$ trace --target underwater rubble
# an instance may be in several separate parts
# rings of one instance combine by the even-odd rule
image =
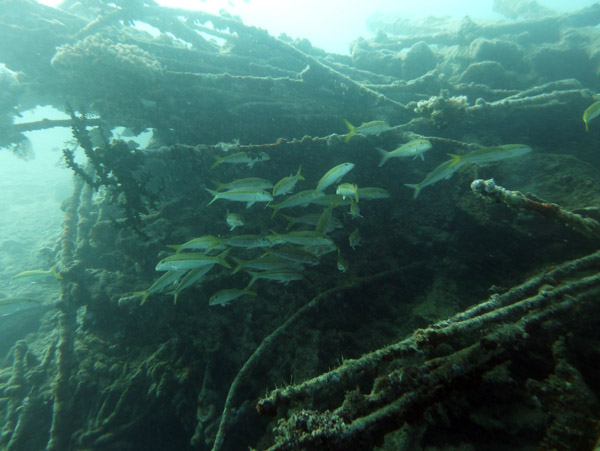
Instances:
[[[65,217],[54,268],[17,274],[14,278],[52,277],[61,295],[40,320],[39,330],[17,339],[0,361],[0,445],[3,449],[278,450],[321,449],[593,449],[598,446],[598,336],[600,166],[597,79],[600,5],[561,15],[532,7],[526,19],[495,23],[431,21],[429,25],[371,21],[380,30],[374,38],[354,41],[351,56],[328,54],[304,40],[279,39],[230,17],[156,6],[153,2],[65,2],[59,10],[28,0],[7,0],[0,18],[0,34],[16,45],[0,47],[0,87],[11,93],[0,101],[0,147],[27,155],[26,131],[68,125],[75,141],[63,150],[66,165],[74,171],[73,194],[63,205]],[[71,120],[13,124],[16,114],[37,104],[48,104],[71,114]],[[134,148],[111,131],[126,126],[134,135],[152,129],[152,140],[146,148]],[[138,21],[160,30],[156,36],[133,26]],[[518,14],[508,2],[498,2],[507,15]],[[87,155],[86,164],[75,162],[77,148]]]

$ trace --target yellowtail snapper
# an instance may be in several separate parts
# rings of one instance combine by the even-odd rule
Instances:
[[[294,189],[297,182],[305,179],[301,174],[301,165],[296,174],[285,177],[274,185],[272,193],[273,197],[280,195],[291,193]]]
[[[286,234],[280,234],[274,233],[271,235],[273,242],[285,242],[302,246],[321,246],[334,244],[332,238],[325,234],[314,231],[293,231]]]
[[[10,279],[10,283],[11,282],[19,280],[28,281],[32,281],[49,277],[53,277],[60,280],[62,277],[56,270],[54,267],[49,270],[44,270],[40,269],[34,270],[28,270],[17,274]]]
[[[273,183],[266,179],[260,178],[244,178],[225,183],[218,182],[213,180],[212,182],[216,187],[216,191],[228,191],[233,189],[246,188],[262,189],[265,190],[273,188]]]
[[[585,128],[586,132],[590,130],[589,129],[588,125],[591,120],[599,115],[600,115],[600,101],[596,101],[587,108],[584,112],[583,116],[583,120],[585,124]]]
[[[229,231],[233,231],[235,228],[244,226],[244,220],[242,215],[235,213],[229,212],[229,210],[227,210],[226,217],[226,222],[230,227]]]
[[[209,301],[210,306],[220,305],[224,306],[228,305],[231,301],[236,299],[244,295],[256,296],[256,293],[251,291],[247,289],[224,289],[219,291],[212,296]]]
[[[391,129],[391,127],[384,121],[377,120],[364,123],[357,127],[353,126],[350,122],[345,119],[343,119],[349,131],[350,132],[346,135],[345,142],[348,142],[355,134],[368,135],[374,135],[379,136],[381,133]]]
[[[419,157],[424,160],[423,154],[432,147],[431,143],[425,139],[415,139],[389,152],[379,147],[376,148],[382,156],[379,167],[386,163],[389,158],[411,158],[415,159]]]
[[[349,239],[349,243],[350,247],[354,250],[356,246],[359,246],[361,241],[359,231],[356,227],[353,232],[350,234]]]
[[[357,204],[359,202],[358,187],[356,184],[346,183],[338,185],[336,190],[336,194],[342,196],[343,201],[347,197],[351,199],[353,198]]]
[[[271,247],[273,244],[268,236],[260,235],[254,235],[248,234],[246,235],[236,235],[229,237],[225,238],[221,238],[221,242],[227,246],[238,247],[249,249],[260,247]]]
[[[521,156],[529,153],[533,150],[529,146],[521,144],[508,144],[504,145],[487,147],[475,150],[465,155],[448,154],[453,158],[455,165],[461,163],[482,164],[500,161]]]
[[[405,186],[414,189],[413,199],[417,198],[421,190],[425,187],[433,184],[441,180],[445,180],[450,178],[466,163],[461,159],[452,159],[442,163],[426,175],[425,179],[419,183],[415,184],[405,184]]]
[[[167,245],[168,248],[174,249],[178,253],[185,250],[197,250],[202,249],[206,250],[215,249],[223,249],[224,247],[219,238],[215,236],[211,235],[205,235],[200,237],[194,238],[180,245]]]
[[[283,268],[273,270],[258,272],[246,271],[252,277],[246,289],[250,288],[257,280],[262,279],[272,280],[277,281],[286,285],[291,281],[300,280],[303,278],[303,275],[299,272],[292,269]]]
[[[138,296],[142,296],[141,300],[140,305],[144,304],[149,296],[151,294],[164,291],[167,288],[173,285],[184,275],[185,271],[179,271],[171,270],[167,271],[160,277],[147,289],[142,291],[134,292],[133,295]]]
[[[178,281],[176,288],[168,293],[174,295],[173,301],[176,305],[179,294],[185,289],[197,282],[212,269],[213,265],[207,265],[201,267],[190,270]]]
[[[306,190],[297,193],[284,199],[283,201],[277,204],[271,204],[267,207],[274,209],[273,213],[271,217],[273,218],[281,208],[282,209],[296,207],[304,207],[316,201],[320,197],[322,196],[322,193],[317,193],[315,194],[314,190]]]
[[[269,202],[273,200],[273,198],[271,194],[261,189],[251,188],[237,188],[229,191],[219,192],[207,188],[205,189],[215,197],[207,204],[209,205],[219,199],[223,199],[231,201],[235,201],[246,202],[246,208],[250,207],[257,202]]]
[[[225,258],[231,249],[227,249],[221,254],[214,256],[210,256],[200,253],[178,253],[165,258],[158,262],[156,267],[156,271],[164,271],[175,270],[175,271],[192,269],[208,265],[218,264],[227,268],[232,268]]]
[[[258,162],[270,160],[270,156],[265,152],[253,153],[239,152],[234,154],[223,157],[215,156],[215,163],[210,167],[213,169],[221,164],[247,164],[251,168]]]
[[[315,189],[315,194],[319,193],[329,186],[338,182],[350,171],[356,166],[352,163],[347,162],[338,165],[332,168],[323,175]]]

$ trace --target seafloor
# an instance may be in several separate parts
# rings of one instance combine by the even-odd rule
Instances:
[[[65,146],[65,164],[74,171],[73,195],[63,203],[64,229],[50,256],[61,278],[46,284],[60,293],[41,306],[5,315],[0,324],[0,448],[10,450],[239,450],[251,448],[277,450],[593,449],[599,446],[599,395],[600,223],[600,123],[590,119],[588,133],[581,118],[598,91],[600,4],[562,16],[534,6],[502,12],[523,18],[495,23],[430,19],[417,23],[399,19],[371,21],[380,30],[374,39],[355,41],[351,56],[328,54],[304,40],[278,39],[229,17],[158,7],[149,2],[64,2],[61,10],[45,7],[29,0],[4,0],[0,17],[0,61],[6,65],[0,73],[0,146],[26,157],[29,147],[24,132],[60,126],[71,127],[78,147]],[[243,296],[224,306],[209,305],[209,298],[220,289],[245,288],[251,276],[216,266],[202,281],[179,293],[176,305],[167,289],[150,294],[142,306],[140,294],[157,280],[156,263],[172,252],[169,247],[202,236],[286,233],[286,215],[320,214],[327,206],[294,207],[274,213],[261,202],[249,207],[222,198],[209,205],[213,183],[258,176],[275,182],[302,169],[296,191],[314,189],[325,171],[343,162],[355,163],[343,182],[387,190],[389,198],[359,199],[360,215],[352,215],[347,202],[331,208],[339,227],[327,232],[348,267],[331,251],[289,284],[260,279],[251,287],[257,296]],[[463,155],[481,148],[519,143],[533,148],[529,154],[501,161],[469,164],[449,178],[424,187],[415,200],[408,184],[420,183],[452,154]],[[381,167],[377,147],[390,150],[415,138],[429,139],[433,147],[420,158],[392,158]],[[72,115],[71,120],[12,123],[17,112],[39,105],[51,105]],[[153,139],[145,149],[109,135],[114,127],[128,127],[135,135],[152,128]],[[357,134],[347,141],[344,118],[355,125],[379,119],[390,125],[382,134]],[[216,159],[240,152],[258,160],[253,165],[224,163],[211,168]],[[244,214],[245,225],[230,232],[225,220],[228,211]],[[497,188],[473,192],[471,181],[493,179]],[[227,255],[247,259],[263,252],[236,248]],[[161,32],[153,35],[132,26],[141,21]]]

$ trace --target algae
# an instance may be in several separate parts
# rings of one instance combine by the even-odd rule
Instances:
[[[598,205],[598,127],[585,134],[581,116],[600,87],[595,75],[598,5],[570,14],[545,16],[493,24],[466,19],[455,24],[439,19],[426,25],[397,21],[403,30],[421,31],[396,36],[394,25],[381,23],[377,37],[355,41],[352,56],[328,54],[304,41],[275,37],[231,18],[137,2],[102,3],[99,11],[81,1],[68,12],[27,1],[8,1],[0,21],[0,34],[28,50],[17,52],[13,46],[0,47],[0,61],[20,76],[1,105],[3,146],[19,146],[23,131],[69,124],[88,161],[80,165],[67,148],[67,163],[77,174],[57,252],[62,279],[56,308],[44,313],[39,330],[16,341],[0,371],[0,445],[7,449],[292,449],[310,449],[529,448],[592,448],[597,441],[598,379],[597,241],[533,211],[510,210],[500,203],[482,201],[469,190],[472,180],[482,178],[571,210],[592,212]],[[207,300],[221,289],[242,288],[251,278],[219,269],[179,294],[177,306],[167,294],[153,294],[142,307],[133,293],[149,288],[156,277],[154,266],[174,245],[205,234],[229,235],[226,202],[209,205],[212,179],[224,182],[251,176],[276,181],[302,168],[302,189],[313,189],[325,170],[347,160],[357,165],[344,182],[387,189],[390,199],[359,200],[360,216],[353,218],[347,205],[332,211],[342,227],[330,232],[349,268],[338,272],[336,252],[322,256],[319,266],[305,268],[304,279],[286,286],[258,280],[256,297],[242,297],[226,307],[210,307]],[[535,149],[523,159],[469,167],[425,189],[416,201],[404,184],[418,181],[452,154],[517,141]],[[93,145],[89,129],[98,126],[107,131],[117,126],[154,130],[151,144],[135,151],[118,139]],[[71,121],[12,124],[17,111],[33,104],[34,100],[67,110],[67,103],[75,107]],[[424,161],[380,163],[376,147],[392,149],[417,137],[433,143]],[[285,230],[289,222],[256,205],[244,212],[244,235]],[[352,123],[385,120],[392,128],[379,136],[357,136],[345,144],[344,117]],[[215,157],[238,152],[268,152],[271,160],[254,166],[221,165],[211,170]],[[162,32],[156,38],[131,26],[138,19]],[[347,238],[358,227],[362,244],[352,249]]]

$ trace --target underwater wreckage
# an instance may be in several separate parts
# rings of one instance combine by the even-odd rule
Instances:
[[[63,9],[51,9],[30,1],[6,1],[0,19],[0,34],[17,45],[0,47],[0,60],[12,73],[0,80],[11,92],[0,104],[2,146],[26,154],[26,131],[68,124],[89,156],[87,166],[74,166],[74,192],[65,205],[65,223],[56,256],[61,296],[39,330],[17,340],[0,368],[0,446],[6,449],[349,449],[407,449],[485,446],[594,449],[598,442],[598,262],[599,179],[598,126],[581,118],[600,90],[596,75],[599,5],[573,13],[489,25],[468,20],[404,37],[395,35],[393,23],[380,23],[376,38],[354,42],[352,56],[328,54],[305,41],[273,36],[228,17],[159,7],[148,1],[93,5],[89,2],[65,2]],[[16,112],[42,102],[66,111],[65,98],[76,111],[71,121],[12,124]],[[418,138],[431,144],[424,158],[392,158],[383,165],[377,147],[393,150]],[[149,147],[137,150],[109,134],[117,126],[154,131]],[[481,161],[482,153],[518,142],[534,150],[514,158]],[[431,182],[434,170],[445,171],[415,199],[405,184]],[[299,177],[283,193],[272,188],[295,173]],[[155,37],[131,25],[142,21],[162,32]],[[104,141],[89,147],[86,134],[99,129]],[[472,160],[457,168],[448,153]],[[346,162],[354,166],[340,175],[334,170]],[[357,124],[375,122],[374,134]],[[255,198],[274,198],[270,209]],[[344,119],[355,126],[350,140]]]

